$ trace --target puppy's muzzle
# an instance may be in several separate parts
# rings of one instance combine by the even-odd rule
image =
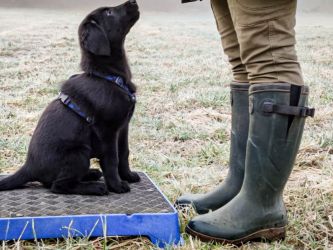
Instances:
[[[137,4],[136,0],[129,0],[129,3],[133,5],[137,5]]]
[[[136,14],[138,13],[139,7],[136,1],[137,0],[128,0],[130,1],[126,2],[127,10],[128,13],[132,15],[133,14],[135,14],[137,16]]]

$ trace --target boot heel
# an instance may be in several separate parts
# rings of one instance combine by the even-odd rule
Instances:
[[[272,228],[263,230],[256,233],[256,237],[264,239],[269,241],[284,240],[286,236],[286,228],[284,227],[280,227],[282,228]]]

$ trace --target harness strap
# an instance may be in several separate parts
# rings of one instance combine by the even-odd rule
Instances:
[[[60,91],[58,98],[63,104],[74,112],[82,118],[88,123],[91,125],[92,125],[96,122],[95,121],[94,117],[89,116],[83,112],[77,104],[71,100],[71,98],[67,95],[61,92]]]
[[[97,72],[91,72],[91,74],[95,76],[106,80],[114,83],[120,88],[126,92],[126,93],[130,98],[131,102],[135,103],[136,101],[136,96],[134,92],[129,89],[129,88],[122,77],[121,76],[111,75],[106,75],[106,76],[101,74]]]
[[[315,109],[314,108],[304,107],[292,106],[282,105],[278,105],[274,104],[271,102],[264,102],[263,106],[262,107],[264,113],[276,113],[282,115],[288,115],[302,117],[314,117],[315,113]]]

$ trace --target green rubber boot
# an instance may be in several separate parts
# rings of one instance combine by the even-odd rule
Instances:
[[[231,145],[230,156],[230,163],[229,171],[227,176],[220,186],[219,186],[214,190],[206,194],[190,194],[184,195],[177,199],[176,206],[183,206],[192,205],[198,214],[203,214],[208,212],[211,210],[215,210],[223,206],[236,196],[240,190],[243,182],[247,140],[248,136],[249,118],[249,102],[248,97],[249,83],[231,83],[232,113]]]
[[[250,122],[245,169],[245,175],[243,185],[238,195],[226,205],[213,212],[195,217],[188,225],[186,229],[187,232],[203,241],[213,241],[223,243],[239,244],[256,239],[274,240],[284,238],[287,224],[287,215],[282,196],[283,190],[290,174],[300,145],[306,116],[314,116],[314,109],[307,109],[308,87],[302,87],[285,83],[255,84],[250,87]]]

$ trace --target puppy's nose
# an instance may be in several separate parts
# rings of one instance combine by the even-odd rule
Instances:
[[[129,3],[133,5],[137,5],[137,4],[136,0],[129,0]]]

